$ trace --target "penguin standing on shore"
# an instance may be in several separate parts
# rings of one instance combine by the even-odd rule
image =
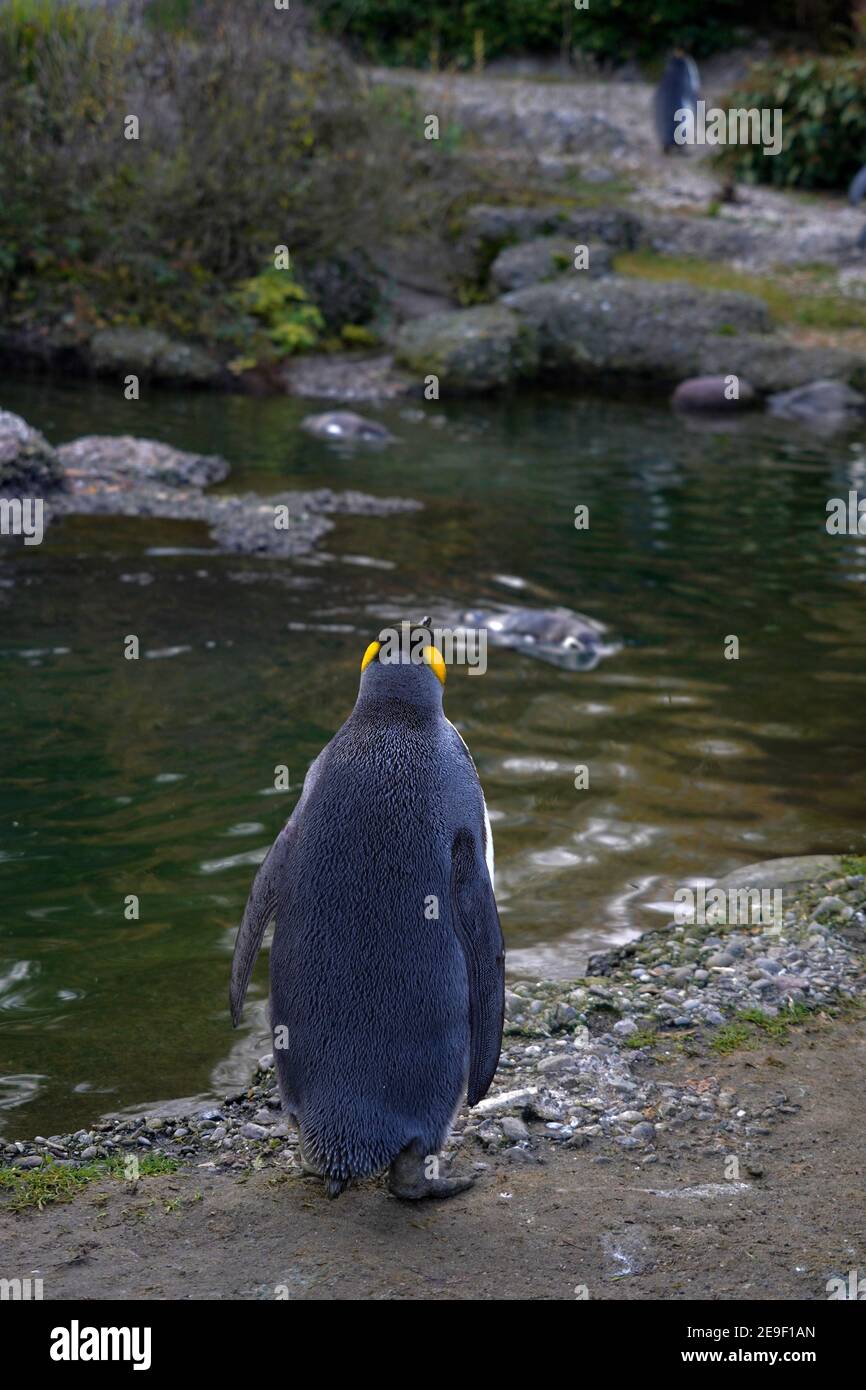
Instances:
[[[677,49],[669,59],[655,92],[655,120],[657,135],[664,155],[678,146],[674,135],[681,119],[677,113],[687,110],[696,113],[700,90],[700,80],[696,63],[683,50]]]
[[[472,1178],[440,1173],[437,1157],[464,1094],[472,1106],[486,1094],[500,1055],[504,1002],[504,945],[493,890],[493,846],[483,794],[468,747],[443,712],[444,660],[421,624],[412,632],[411,659],[394,660],[383,642],[371,642],[362,659],[359,694],[351,715],[309,768],[300,799],[255,877],[236,943],[230,985],[231,1020],[237,1026],[252,968],[269,921],[277,919],[271,954],[271,1015],[275,1062],[284,1110],[299,1129],[304,1167],[323,1176],[329,1195],[337,1196],[351,1180],[389,1169],[389,1189],[400,1198],[445,1197],[471,1186]]]
[[[862,203],[866,195],[866,165],[863,165],[851,181],[848,192],[848,198],[851,206],[855,207]],[[866,225],[860,232],[856,245],[859,250],[866,250]]]

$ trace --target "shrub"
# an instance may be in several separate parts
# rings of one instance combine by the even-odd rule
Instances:
[[[724,107],[782,109],[783,146],[778,156],[764,156],[760,145],[732,146],[723,151],[719,159],[743,181],[815,189],[844,188],[866,159],[866,55],[858,53],[839,56],[790,57],[787,61],[753,67],[748,82],[725,98]]]
[[[262,323],[279,357],[314,347],[324,327],[323,317],[315,305],[311,304],[305,291],[298,285],[290,269],[278,269],[273,266],[241,283],[238,296],[241,312],[248,313]]]
[[[577,11],[573,0],[445,0],[423,6],[415,0],[319,0],[315,7],[327,31],[352,37],[368,55],[378,61],[426,65],[434,54],[444,64],[470,65],[475,59],[475,33],[481,31],[485,58],[528,52],[578,51],[620,63],[625,57],[653,57],[678,44],[686,47],[699,56],[723,49],[738,39],[740,26],[769,29],[792,25],[790,0],[719,0],[711,7],[700,7],[691,0],[591,0],[586,9]],[[817,35],[850,22],[850,0],[800,0],[795,21]]]
[[[242,0],[225,0],[191,8],[187,24],[166,29],[136,21],[124,9],[37,0],[16,0],[0,9],[0,292],[15,315],[42,319],[72,314],[81,322],[146,322],[194,335],[231,338],[237,309],[231,288],[272,263],[275,245],[288,245],[296,261],[329,255],[336,244],[346,254],[366,229],[364,199],[381,174],[370,155],[377,112],[359,87],[353,66],[336,44],[312,33],[302,16]],[[125,120],[132,113],[139,118],[139,139],[125,139]]]

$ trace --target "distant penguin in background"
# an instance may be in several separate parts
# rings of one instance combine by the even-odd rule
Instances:
[[[858,206],[866,196],[866,164],[860,169],[851,182],[848,192],[848,198],[851,206]],[[855,245],[861,250],[866,249],[866,226],[864,226]]]
[[[470,1187],[474,1178],[439,1173],[438,1155],[464,1094],[472,1106],[486,1094],[499,1061],[504,1011],[504,944],[493,889],[493,844],[484,798],[470,752],[443,710],[444,660],[421,623],[409,631],[411,659],[394,660],[391,640],[371,642],[363,656],[358,698],[349,718],[309,768],[298,803],[255,877],[235,946],[230,989],[231,1018],[237,1026],[253,966],[267,925],[274,917],[270,1001],[275,1063],[284,1110],[300,1131],[303,1167],[323,1177],[329,1196],[337,1196],[350,1181],[389,1169],[389,1189],[400,1198],[446,1197]]]
[[[655,121],[658,138],[664,154],[676,147],[675,132],[679,124],[677,113],[686,109],[696,113],[700,90],[700,80],[696,64],[683,50],[677,49],[669,59],[655,92]]]

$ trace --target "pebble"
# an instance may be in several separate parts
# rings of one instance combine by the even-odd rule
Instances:
[[[523,1120],[517,1117],[507,1116],[501,1120],[501,1127],[504,1134],[507,1138],[515,1142],[519,1142],[530,1138],[530,1130]]]

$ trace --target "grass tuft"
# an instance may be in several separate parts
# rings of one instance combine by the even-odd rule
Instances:
[[[124,1179],[128,1156],[118,1155],[110,1159],[77,1165],[62,1166],[48,1159],[40,1168],[24,1169],[13,1166],[0,1167],[0,1189],[12,1194],[7,1204],[9,1210],[20,1211],[31,1209],[41,1210],[47,1205],[69,1201],[92,1182],[107,1178]],[[175,1172],[180,1165],[178,1160],[164,1155],[151,1154],[138,1158],[138,1177],[150,1177]]]
[[[782,1044],[787,1042],[791,1028],[803,1024],[813,1016],[813,1011],[803,1004],[793,1004],[790,1008],[775,1016],[768,1015],[755,1006],[739,1011],[730,1023],[719,1028],[710,1041],[710,1047],[719,1054],[724,1055],[739,1050],[750,1050],[763,1041],[772,1041]]]
[[[667,256],[648,250],[622,253],[615,259],[614,268],[622,274],[657,282],[681,281],[707,289],[742,291],[764,300],[775,323],[779,326],[827,329],[866,328],[866,304],[826,289],[827,267],[817,265],[785,269],[783,279],[772,274],[759,275],[736,270],[724,263],[697,258]]]

